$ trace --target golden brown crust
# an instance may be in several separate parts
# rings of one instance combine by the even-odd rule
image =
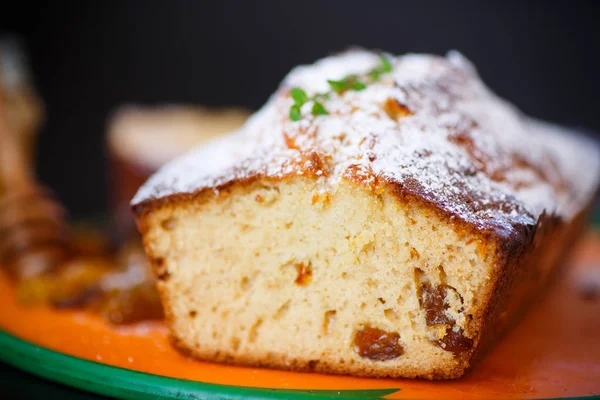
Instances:
[[[551,288],[552,280],[560,275],[561,267],[566,256],[585,228],[591,209],[591,204],[583,210],[568,224],[554,217],[543,214],[538,223],[534,234],[516,250],[504,252],[505,264],[485,299],[485,307],[481,326],[482,336],[482,341],[478,344],[471,363],[475,363],[532,307],[545,291]]]

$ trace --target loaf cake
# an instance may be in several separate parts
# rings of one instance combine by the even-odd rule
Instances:
[[[582,226],[599,182],[600,156],[595,143],[566,129],[529,118],[491,92],[481,81],[472,65],[456,51],[445,56],[409,55],[399,57],[355,49],[293,70],[268,102],[238,131],[219,138],[167,164],[141,188],[131,203],[155,275],[174,344],[197,359],[244,365],[378,377],[458,378],[510,327],[542,291]]]

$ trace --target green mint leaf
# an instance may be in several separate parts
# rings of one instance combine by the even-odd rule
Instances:
[[[377,81],[380,79],[381,73],[380,69],[376,68],[373,68],[368,74],[368,75],[373,81]]]
[[[312,108],[312,114],[315,115],[327,115],[328,113],[323,104],[317,101],[315,101]]]
[[[291,120],[294,121],[298,121],[301,119],[301,115],[300,108],[298,105],[295,105],[291,106],[289,115]]]
[[[313,102],[311,111],[313,115],[327,115],[328,113],[322,102],[329,100],[332,93],[342,94],[348,90],[359,91],[366,89],[368,83],[379,81],[383,74],[392,72],[393,68],[391,60],[386,55],[382,54],[379,56],[381,64],[375,67],[365,74],[361,75],[351,74],[339,80],[327,80],[331,90],[324,93],[318,93],[310,97],[300,87],[295,87],[290,90],[290,94],[295,104],[290,109],[290,119],[293,121],[298,121],[302,118],[301,111],[301,107],[308,102]]]
[[[359,81],[355,81],[352,85],[352,90],[357,91],[361,91],[365,89],[366,88],[366,84],[363,84],[365,83]]]
[[[384,54],[380,55],[380,59],[382,64],[382,71],[387,73],[392,72],[392,65],[390,61]]]
[[[300,107],[307,101],[308,97],[305,91],[300,88],[295,87],[291,89],[290,93],[293,100],[295,104],[299,107]]]
[[[347,81],[345,80],[338,81],[332,80],[328,80],[328,82],[330,86],[336,93],[340,94],[347,90]]]
[[[328,93],[321,93],[314,96],[314,100],[329,100],[330,98],[330,92],[326,92]]]

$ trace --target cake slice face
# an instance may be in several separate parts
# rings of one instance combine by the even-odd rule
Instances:
[[[219,195],[162,208],[148,216],[143,228],[147,249],[160,279],[159,287],[177,345],[201,359],[256,365],[375,376],[444,377],[459,376],[478,340],[478,326],[495,280],[495,245],[487,243],[482,236],[458,229],[448,220],[441,219],[436,212],[417,203],[399,202],[395,195],[386,190],[377,195],[345,179],[334,193],[321,194],[317,180],[297,177],[280,181],[261,180],[225,190]]]
[[[578,230],[598,184],[599,156],[586,140],[569,137],[559,128],[527,119],[486,89],[468,62],[455,53],[448,57],[420,56],[390,57],[359,51],[335,56],[293,71],[270,101],[239,131],[214,141],[169,164],[145,184],[132,202],[148,256],[159,279],[158,285],[174,344],[199,359],[239,364],[368,376],[458,378],[522,313],[543,288]],[[367,77],[376,68],[387,71],[364,88],[322,94],[348,76]],[[292,111],[298,97],[291,88],[301,88],[308,98],[319,98],[326,112],[307,103]]]

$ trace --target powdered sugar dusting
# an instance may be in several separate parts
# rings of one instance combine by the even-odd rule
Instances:
[[[364,74],[379,63],[378,54],[365,51],[352,51],[324,59],[310,66],[298,67],[287,76],[279,90],[257,114],[239,131],[218,139],[185,155],[164,167],[143,186],[133,200],[133,205],[178,193],[189,193],[253,176],[283,177],[320,168],[315,174],[323,179],[323,190],[334,193],[340,180],[352,174],[365,184],[381,180],[400,185],[442,208],[458,218],[481,227],[492,226],[508,233],[517,225],[533,225],[543,212],[569,218],[589,200],[599,182],[600,160],[598,149],[581,139],[572,138],[561,128],[529,119],[509,104],[495,96],[479,79],[473,66],[460,53],[452,52],[445,58],[426,55],[389,56],[394,70],[360,92],[351,91],[332,96],[324,103],[329,115],[313,116],[307,103],[302,109],[302,120],[294,122],[287,116],[292,102],[288,89],[300,86],[310,95],[328,90],[327,79],[341,79],[348,74]]]

